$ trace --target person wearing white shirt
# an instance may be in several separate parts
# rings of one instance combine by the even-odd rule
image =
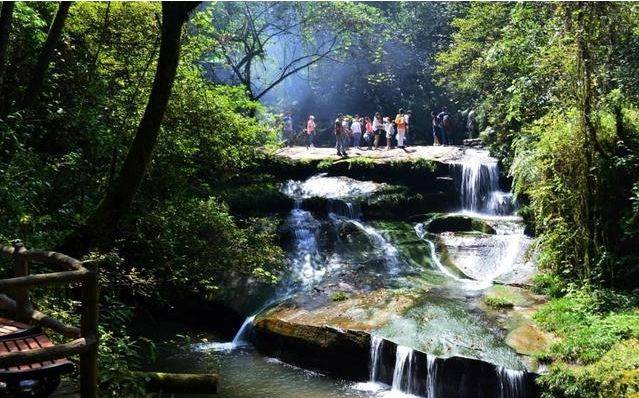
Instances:
[[[352,133],[353,139],[353,146],[359,148],[361,148],[360,142],[361,144],[362,130],[362,124],[360,120],[359,115],[356,115],[350,127]]]
[[[391,145],[394,133],[394,129],[393,124],[388,116],[383,119],[384,125],[384,129],[386,133],[386,150],[390,150],[391,149]]]
[[[384,132],[384,126],[382,117],[380,113],[381,112],[376,112],[372,122],[373,126],[374,136],[374,149],[378,149],[379,144],[379,140],[381,136]]]

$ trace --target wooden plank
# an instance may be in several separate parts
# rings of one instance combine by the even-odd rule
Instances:
[[[50,361],[83,353],[95,346],[96,340],[92,337],[75,339],[68,343],[42,348],[38,348],[27,351],[4,353],[0,354],[0,367],[4,368],[36,362]]]
[[[73,282],[78,282],[83,281],[90,271],[82,268],[81,270],[65,271],[50,273],[24,276],[0,280],[0,292],[17,291],[23,290],[29,288],[47,285],[56,285],[67,284]]]
[[[69,256],[56,252],[51,251],[29,250],[26,254],[29,259],[33,261],[57,265],[62,267],[65,269],[80,270],[84,269],[83,262]]]

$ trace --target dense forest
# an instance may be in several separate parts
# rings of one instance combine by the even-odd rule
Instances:
[[[227,3],[13,2],[3,1],[0,20],[0,237],[5,245],[18,239],[29,247],[54,250],[100,265],[100,388],[104,396],[144,396],[143,382],[131,374],[155,348],[140,332],[139,322],[196,303],[213,303],[228,292],[232,280],[243,278],[274,286],[282,279],[288,259],[278,218],[260,209],[290,207],[290,199],[282,196],[271,152],[282,146],[282,112],[292,112],[295,130],[303,130],[308,114],[316,115],[320,146],[334,146],[333,123],[337,113],[371,115],[377,111],[395,115],[398,108],[412,109],[415,144],[432,146],[431,112],[448,106],[454,120],[454,144],[475,136],[465,128],[469,113],[476,119],[477,135],[498,161],[520,209],[539,269],[531,289],[548,300],[533,316],[538,327],[556,338],[548,348],[531,355],[546,368],[537,379],[543,397],[633,397],[639,394],[639,55],[639,5],[619,2],[487,3],[428,2],[233,2]],[[39,289],[32,294],[37,305],[65,321],[78,320],[71,290]],[[10,267],[2,267],[3,277],[10,277]]]

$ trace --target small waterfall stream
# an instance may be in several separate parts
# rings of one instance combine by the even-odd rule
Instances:
[[[248,344],[247,338],[250,333],[255,316],[255,314],[245,319],[245,320],[238,331],[234,337],[232,341],[232,347],[239,347]]]
[[[412,384],[413,374],[412,370],[413,354],[413,349],[405,346],[398,345],[396,351],[395,369],[394,370],[391,391],[404,392],[410,394],[412,393]]]
[[[426,390],[428,398],[437,398],[437,363],[434,356],[427,355],[427,371]]]
[[[501,393],[500,398],[526,398],[526,393],[524,381],[525,372],[500,367],[498,371]]]
[[[381,349],[383,340],[381,337],[375,335],[371,335],[370,359],[369,370],[369,381],[375,383],[378,379],[378,374],[379,370]]]
[[[495,216],[502,216],[511,215],[514,210],[513,198],[511,193],[501,191],[499,182],[500,176],[498,162],[494,159],[488,157],[488,153],[484,151],[476,151],[468,150],[470,157],[458,165],[461,169],[459,179],[460,198],[462,212],[476,213]]]

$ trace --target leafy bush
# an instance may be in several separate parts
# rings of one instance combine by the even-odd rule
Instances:
[[[629,397],[631,393],[637,393],[639,384],[639,316],[636,297],[602,289],[582,289],[569,291],[565,296],[551,301],[545,305],[534,315],[534,319],[545,329],[556,334],[559,338],[547,352],[537,354],[536,357],[543,362],[552,362],[548,373],[541,376],[539,380],[544,392],[544,397]]]
[[[551,297],[560,297],[563,293],[565,288],[565,284],[559,276],[547,273],[540,273],[535,275],[533,279],[533,286],[532,288],[535,293],[547,295]]]

